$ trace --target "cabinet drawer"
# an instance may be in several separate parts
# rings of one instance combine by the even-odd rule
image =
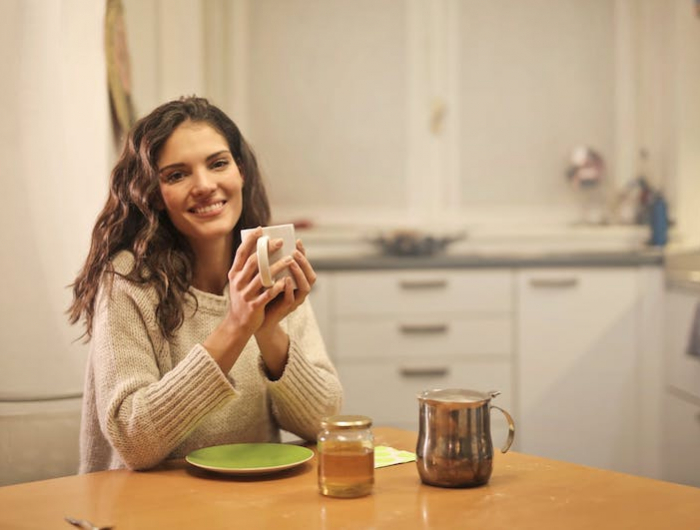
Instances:
[[[381,426],[394,425],[410,425],[417,429],[418,415],[418,406],[417,395],[424,390],[436,388],[462,388],[482,391],[499,390],[503,393],[495,399],[493,403],[512,412],[511,371],[510,363],[506,361],[493,361],[412,363],[382,360],[369,363],[346,363],[338,362],[337,366],[345,392],[343,412],[347,414],[363,414],[372,417],[375,425]]]
[[[499,356],[510,356],[512,349],[512,324],[510,318],[502,317],[486,317],[461,319],[450,316],[431,315],[422,317],[382,318],[371,320],[356,320],[346,317],[337,323],[332,350],[337,360],[362,359],[401,358],[408,357],[431,358],[439,356],[452,357],[470,355]]]
[[[366,271],[338,274],[334,280],[334,304],[338,316],[393,314],[403,314],[428,311],[449,312],[501,313],[512,311],[512,279],[510,271],[471,271],[467,272],[435,270],[415,271]]]

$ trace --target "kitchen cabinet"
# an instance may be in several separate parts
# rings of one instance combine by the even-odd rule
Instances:
[[[661,323],[653,320],[647,290],[654,291],[661,278],[659,270],[647,271],[634,267],[590,269],[564,268],[521,269],[517,273],[517,415],[519,419],[520,451],[607,469],[642,474],[653,475],[654,471],[644,459],[655,459],[653,441],[658,435],[650,418],[656,414],[654,406],[660,399],[660,390],[652,381],[660,376],[646,372],[655,370],[647,344],[653,344]]]
[[[664,411],[662,445],[663,470],[662,479],[692,486],[700,487],[700,400],[692,400],[683,395],[676,394],[672,391],[667,391],[664,396],[663,407]]]
[[[663,403],[662,444],[662,453],[663,479],[700,487],[700,357],[689,354],[691,337],[694,332],[696,312],[700,303],[700,286],[672,286],[666,291],[665,354],[665,381],[666,385]]]
[[[511,270],[464,271],[432,270],[323,272],[323,283],[330,287],[327,302],[329,323],[325,330],[327,342],[345,390],[344,413],[365,414],[371,416],[376,424],[417,430],[418,424],[417,394],[425,389],[451,387],[502,391],[494,402],[510,411],[513,405],[513,279]],[[507,429],[501,415],[493,415],[495,444],[505,439]]]

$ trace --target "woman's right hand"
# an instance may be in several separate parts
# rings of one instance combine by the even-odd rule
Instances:
[[[230,313],[229,317],[236,326],[246,331],[251,335],[259,329],[265,318],[265,306],[283,292],[285,285],[284,280],[278,280],[271,287],[266,289],[263,285],[259,270],[256,250],[258,238],[262,236],[262,229],[258,228],[245,239],[237,249],[233,264],[228,274],[230,299]],[[270,273],[273,278],[283,269],[289,266],[293,259],[289,258],[273,264],[270,268]],[[269,243],[269,252],[272,253],[282,247],[283,243],[282,239],[272,239]]]
[[[230,301],[229,311],[224,319],[204,341],[203,345],[225,373],[228,373],[249,340],[264,322],[266,305],[284,290],[285,284],[284,280],[279,280],[268,289],[264,289],[258,269],[256,250],[258,238],[263,234],[259,227],[237,249],[233,264],[228,273]],[[289,266],[289,262],[282,260],[271,266],[272,276],[276,275],[284,268]],[[270,240],[270,252],[282,247],[282,239]]]

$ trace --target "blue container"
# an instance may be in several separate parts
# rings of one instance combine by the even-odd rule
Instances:
[[[668,226],[669,224],[667,204],[662,194],[658,193],[653,198],[650,209],[650,217],[651,237],[650,244],[654,246],[663,246],[667,244],[668,238]]]

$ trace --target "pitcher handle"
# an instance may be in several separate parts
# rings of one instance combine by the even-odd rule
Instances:
[[[504,414],[507,420],[509,429],[508,437],[505,445],[501,450],[502,453],[506,453],[509,449],[514,441],[515,429],[513,418],[511,416],[507,411],[495,405],[491,405],[490,408],[494,408],[498,410]]]

